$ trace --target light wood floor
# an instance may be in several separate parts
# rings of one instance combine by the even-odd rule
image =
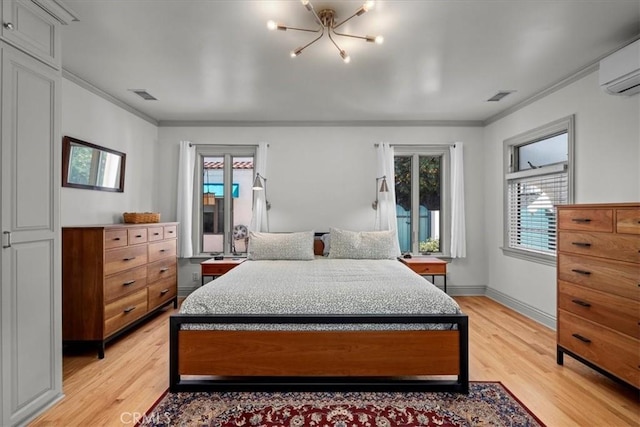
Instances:
[[[548,426],[640,426],[640,406],[638,393],[609,379],[566,356],[564,366],[556,365],[555,332],[544,327],[485,297],[455,297],[470,319],[470,379],[477,381],[500,381],[509,389]],[[175,311],[167,308],[163,313],[107,347],[105,359],[98,360],[94,351],[64,356],[63,385],[65,398],[33,422],[31,426],[134,426],[136,417],[141,417],[168,388],[168,316]]]

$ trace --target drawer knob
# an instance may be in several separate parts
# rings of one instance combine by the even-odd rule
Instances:
[[[153,234],[156,236],[160,235],[160,233],[156,232]]]
[[[123,258],[123,261],[130,261],[135,259],[137,257],[131,257],[127,258]]]
[[[160,249],[160,251],[161,253],[166,252],[166,249]]]
[[[160,295],[164,295],[169,292],[169,289],[163,289],[162,291],[161,289]]]
[[[123,312],[126,314],[131,312],[132,311],[137,307],[135,306],[132,306],[125,308]]]
[[[10,22],[7,22],[3,24],[4,28],[9,29],[7,30],[12,30],[14,29],[14,25]]]
[[[173,234],[175,232],[171,231],[168,231],[169,234]]]
[[[576,334],[572,334],[572,336],[585,343],[591,343],[591,340],[587,338],[580,335],[581,334],[574,333]]]
[[[572,271],[579,274],[584,275],[590,275],[591,273],[592,272],[578,269],[573,269],[570,271]]]
[[[573,218],[572,221],[575,222],[584,223],[588,223],[592,221],[590,218]]]
[[[575,298],[572,302],[583,307],[591,307],[591,304],[581,300],[576,299]]]
[[[121,240],[120,237],[116,237],[112,240],[117,241]]]
[[[162,273],[168,271],[169,269],[168,267],[164,267],[160,269],[161,274]]]
[[[572,246],[573,245],[581,247],[591,247],[591,243],[581,242],[572,242]]]
[[[142,235],[137,235],[134,237],[138,238],[142,238]]]
[[[125,282],[121,285],[125,286],[128,286],[133,284],[137,281],[135,280],[131,280],[129,281]]]

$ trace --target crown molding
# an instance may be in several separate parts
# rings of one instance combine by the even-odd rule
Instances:
[[[141,112],[128,104],[98,88],[80,77],[63,68],[62,73],[62,77],[72,82],[94,94],[119,107],[154,125],[157,126],[159,122],[155,119]]]
[[[483,121],[469,120],[351,120],[337,121],[321,120],[299,121],[226,121],[162,120],[158,122],[158,127],[433,127],[437,126],[442,127],[480,127],[484,126]]]

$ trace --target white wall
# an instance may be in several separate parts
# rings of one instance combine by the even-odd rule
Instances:
[[[124,193],[107,192],[63,187],[61,191],[61,225],[66,226],[122,222],[122,213],[129,211],[155,211],[154,193],[157,176],[162,173],[158,168],[155,158],[157,137],[157,127],[145,121],[66,79],[63,79],[62,94],[62,135],[72,137],[126,153],[126,161]]]
[[[269,210],[271,231],[297,231],[306,230],[327,231],[331,226],[357,230],[369,230],[373,228],[375,211],[370,206],[375,197],[376,157],[374,143],[389,142],[395,144],[446,144],[458,141],[465,142],[465,178],[467,218],[467,258],[453,261],[449,266],[448,288],[455,292],[481,292],[486,282],[486,261],[484,253],[484,208],[483,193],[484,171],[482,142],[482,129],[474,127],[217,127],[160,127],[158,162],[163,165],[163,173],[157,175],[158,185],[162,190],[157,205],[164,218],[175,219],[175,205],[178,147],[179,140],[188,140],[197,144],[256,144],[263,140],[270,144],[266,177],[268,181],[268,197],[273,209]],[[192,272],[199,272],[198,259],[190,262],[181,261],[179,286],[184,289],[192,286]]]
[[[555,326],[556,308],[556,268],[505,256],[501,250],[503,235],[503,140],[575,113],[575,186],[574,203],[636,202],[640,200],[640,96],[620,97],[605,94],[598,86],[598,73],[594,72],[558,91],[485,127],[484,133],[485,205],[486,230],[485,234],[488,263],[488,295],[526,312],[551,326]]]

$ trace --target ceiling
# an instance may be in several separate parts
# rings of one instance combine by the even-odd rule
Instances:
[[[160,123],[191,122],[386,122],[405,121],[486,122],[588,66],[640,35],[640,0],[389,0],[376,2],[375,8],[340,27],[343,32],[361,35],[384,35],[382,46],[351,38],[335,39],[351,55],[351,63],[344,64],[335,48],[325,36],[296,58],[289,58],[289,52],[313,39],[315,34],[290,31],[269,31],[265,23],[270,19],[289,26],[314,28],[313,17],[299,1],[129,0],[64,0],[80,19],[63,28],[62,38],[64,70]],[[348,17],[362,5],[362,1],[311,1],[316,10],[334,8],[338,20]],[[145,89],[158,100],[145,102],[129,89]],[[485,101],[500,90],[516,90],[500,102]]]

